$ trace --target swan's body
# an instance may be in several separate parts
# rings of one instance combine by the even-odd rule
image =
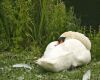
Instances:
[[[80,43],[82,42],[76,39],[64,39],[66,40],[62,43],[58,45],[57,46],[57,41],[52,42],[49,44],[48,45],[45,51],[43,56],[39,59],[38,59],[36,63],[40,65],[42,67],[47,70],[57,72],[65,69],[69,69],[72,65],[74,67],[79,66],[84,64],[88,64],[91,60],[91,57],[90,50],[89,50],[85,47],[83,43]]]

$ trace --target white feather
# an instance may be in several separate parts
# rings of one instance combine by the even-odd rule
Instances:
[[[32,69],[28,64],[14,64],[13,66],[14,68],[17,67],[15,68],[21,67],[25,68]]]
[[[81,80],[90,80],[91,75],[91,71],[89,70],[83,75],[83,79]]]

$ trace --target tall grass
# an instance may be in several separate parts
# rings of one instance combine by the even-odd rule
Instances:
[[[18,50],[27,48],[29,47],[30,49],[30,45],[35,42],[36,43],[40,46],[44,46],[50,42],[52,40],[56,40],[61,33],[65,31],[72,30],[77,30],[75,29],[79,28],[78,22],[75,16],[74,15],[73,10],[72,8],[67,10],[66,11],[64,3],[59,0],[51,1],[53,0],[46,1],[48,0],[26,0],[28,1],[24,0],[3,0],[2,2],[1,0],[0,11],[1,11],[0,15],[0,29],[1,33],[0,38],[2,40],[0,40],[2,44],[0,50],[14,50],[18,49]]]
[[[95,34],[94,38],[93,36],[91,40],[92,42],[92,54],[93,58],[97,61],[100,61],[100,41],[99,43],[100,39],[100,26],[99,28],[99,32],[96,34]]]
[[[23,0],[14,0],[16,1],[8,0],[4,0],[4,2],[3,0],[1,4],[2,6],[1,5],[2,13],[2,17],[3,15],[2,21],[3,27],[2,25],[4,36],[6,37],[2,38],[1,36],[2,41],[6,40],[4,41],[7,41],[4,43],[8,44],[7,49],[10,48],[14,49],[15,48],[19,48],[17,49],[25,47],[25,46],[30,43],[27,42],[30,42],[29,39],[30,36],[32,38],[30,34],[32,32],[31,28],[32,24],[31,18],[29,13],[30,9],[31,2]],[[23,43],[26,42],[26,44]]]

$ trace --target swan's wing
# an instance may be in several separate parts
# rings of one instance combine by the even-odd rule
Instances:
[[[46,51],[44,53],[43,57],[48,58],[55,58],[63,55],[68,53],[68,51],[63,49],[63,44],[60,44],[56,46],[52,49],[50,47],[47,51],[47,48]]]
[[[44,57],[48,56],[51,51],[56,47],[55,44],[56,46],[58,42],[56,41],[52,41],[54,42],[49,43],[46,48],[44,52],[43,58]]]
[[[54,41],[50,43],[49,43],[46,48],[46,50],[52,49],[57,45],[58,41]]]

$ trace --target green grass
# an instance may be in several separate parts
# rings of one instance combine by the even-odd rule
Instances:
[[[93,31],[90,28],[89,37],[92,42],[92,51],[91,49],[92,55],[92,62],[88,65],[83,66],[79,68],[69,71],[65,70],[57,73],[48,72],[44,70],[33,62],[40,57],[41,57],[47,44],[52,41],[57,39],[59,36],[61,34],[66,31],[72,30],[73,31],[77,31],[85,34],[86,33],[86,29],[82,27],[82,29],[80,29],[80,20],[77,19],[73,11],[73,8],[65,8],[65,7],[64,3],[63,3],[58,0],[52,0],[48,1],[44,0],[4,0],[0,1],[0,47],[0,57],[0,80],[81,80],[83,75],[86,71],[90,69],[92,72],[91,76],[91,80],[100,80],[100,73],[99,69],[100,67],[100,63],[97,63],[100,61],[99,56],[100,58],[100,44],[100,30],[99,32],[96,36],[96,33],[94,39],[91,31]],[[32,70],[21,68],[13,68],[12,65],[17,63],[22,63],[29,64],[32,68]],[[5,52],[8,51],[10,52]],[[91,37],[92,35],[92,39]]]
[[[14,53],[4,52],[0,53],[0,80],[18,80],[19,78],[23,78],[20,80],[82,80],[82,77],[84,73],[88,70],[91,70],[91,80],[100,80],[100,69],[99,71],[100,65],[100,61],[99,63],[95,61],[93,61],[88,65],[83,66],[79,68],[73,69],[75,70],[68,71],[66,70],[56,73],[46,71],[34,63],[35,60],[41,56],[39,53],[41,52],[38,52],[39,55],[34,55],[35,50],[34,52],[28,52],[24,51],[19,53]],[[31,70],[23,68],[14,68],[11,66],[18,63],[24,63],[29,65],[33,68]]]

